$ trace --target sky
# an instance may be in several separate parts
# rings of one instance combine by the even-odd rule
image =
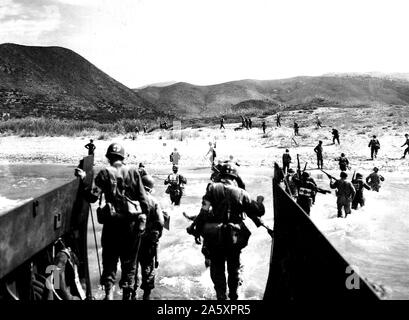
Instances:
[[[409,1],[403,0],[353,0],[121,0],[0,0],[0,43],[12,43],[41,46],[61,46],[75,51],[112,77],[131,88],[135,88],[154,83],[181,81],[201,85],[207,85],[242,79],[277,79],[303,75],[313,76],[329,73],[364,72],[404,73],[409,72],[409,43],[408,39],[409,21],[408,17]]]

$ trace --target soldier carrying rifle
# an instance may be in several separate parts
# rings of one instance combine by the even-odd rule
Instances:
[[[325,190],[318,188],[314,180],[306,170],[305,172],[307,163],[305,165],[303,172],[301,172],[299,159],[299,155],[297,155],[297,175],[294,175],[293,179],[292,179],[294,183],[297,188],[297,202],[304,211],[309,215],[311,206],[315,203],[315,197],[317,192],[325,194],[326,193],[332,193],[328,190]]]
[[[339,180],[322,170],[320,170],[324,173],[330,178],[330,187],[333,189],[337,189],[336,193],[337,197],[337,217],[342,219],[342,208],[344,208],[345,214],[345,219],[349,213],[351,215],[351,204],[356,194],[356,191],[354,187],[351,182],[345,179],[349,176],[344,170],[340,174],[340,179]]]

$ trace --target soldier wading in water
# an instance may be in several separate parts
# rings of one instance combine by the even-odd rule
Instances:
[[[117,143],[113,143],[107,148],[106,156],[110,165],[101,169],[93,179],[92,185],[85,185],[84,192],[86,200],[90,202],[96,202],[104,193],[106,205],[97,209],[98,222],[103,224],[101,240],[102,250],[102,260],[103,270],[100,282],[106,293],[105,300],[113,300],[113,287],[115,283],[118,259],[121,263],[121,279],[119,284],[123,291],[123,300],[130,300],[134,289],[136,266],[136,261],[139,243],[139,235],[145,231],[149,200],[146,193],[137,167],[129,166],[124,163],[125,151],[123,147]],[[84,180],[87,175],[84,171],[77,168],[74,174]]]
[[[144,290],[143,297],[144,300],[149,300],[151,291],[154,287],[155,279],[155,269],[159,267],[158,254],[158,246],[159,240],[162,234],[164,223],[164,215],[158,202],[152,195],[154,184],[153,176],[147,175],[142,176],[142,182],[147,193],[148,203],[149,208],[146,223],[146,227],[145,232],[141,235],[139,248],[137,257],[136,274],[136,279],[133,293],[132,294],[132,299],[136,300],[136,291],[139,283],[138,278],[138,269],[140,264],[142,282],[139,287]]]
[[[178,166],[174,165],[172,168],[174,174],[170,174],[164,182],[164,184],[168,186],[165,192],[169,194],[170,196],[171,203],[175,205],[179,205],[184,190],[184,186],[187,182],[186,178],[184,177],[180,174],[178,174]]]
[[[229,298],[236,301],[238,297],[237,289],[241,283],[240,274],[241,265],[240,260],[241,250],[246,247],[250,236],[250,232],[243,222],[246,213],[249,218],[255,223],[257,227],[264,225],[260,218],[265,212],[264,206],[262,202],[263,198],[258,196],[258,201],[252,200],[246,191],[238,187],[235,181],[238,175],[236,166],[229,162],[222,164],[220,168],[220,178],[219,182],[213,182],[208,184],[205,195],[203,196],[201,209],[199,214],[195,219],[191,226],[187,227],[187,232],[193,235],[197,244],[201,243],[200,237],[203,237],[204,243],[204,249],[206,249],[206,257],[210,262],[210,275],[215,287],[217,299],[222,300],[227,299],[226,292],[227,289],[225,271],[225,266],[227,262],[228,277],[227,282],[229,289]]]

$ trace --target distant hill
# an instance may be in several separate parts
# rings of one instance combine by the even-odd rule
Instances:
[[[154,118],[158,115],[154,105],[141,97],[135,92],[113,79],[79,55],[72,51],[61,47],[36,47],[11,44],[1,44],[0,49],[0,112],[10,112],[12,117],[39,116],[68,119],[91,119],[103,122],[124,118]]]
[[[199,86],[181,82],[166,87],[154,87],[150,86],[142,89],[134,89],[140,96],[152,103],[157,104],[160,109],[168,109],[181,115],[218,115],[226,113],[231,113],[239,109],[252,108],[274,111],[277,106],[281,104],[289,106],[308,106],[319,101],[320,106],[361,105],[384,105],[395,104],[404,105],[409,104],[409,84],[405,74],[387,75],[371,75],[345,74],[343,75],[330,75],[315,77],[301,77],[279,80],[242,80],[208,86]]]

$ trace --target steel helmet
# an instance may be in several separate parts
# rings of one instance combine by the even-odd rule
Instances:
[[[345,172],[343,170],[340,174],[340,177],[343,178],[347,178],[348,176],[349,175]]]
[[[363,177],[361,173],[357,173],[356,176],[357,180],[358,179]]]
[[[233,163],[229,162],[226,162],[222,164],[220,168],[220,172],[221,176],[226,177],[237,178],[238,176],[238,172],[236,167]]]
[[[113,156],[114,155],[121,157],[123,160],[125,157],[125,152],[124,147],[117,143],[112,143],[108,148],[106,153],[106,157],[109,158]]]
[[[154,180],[152,176],[150,175],[144,175],[142,178],[142,183],[146,190],[147,189],[149,191],[153,189],[154,187]]]
[[[179,171],[178,170],[178,166],[177,165],[173,165],[172,170],[175,172]]]
[[[302,178],[306,178],[306,179],[310,177],[310,174],[307,172],[303,172],[302,174]]]
[[[376,167],[375,168],[374,166],[373,171],[378,172],[379,169]]]

